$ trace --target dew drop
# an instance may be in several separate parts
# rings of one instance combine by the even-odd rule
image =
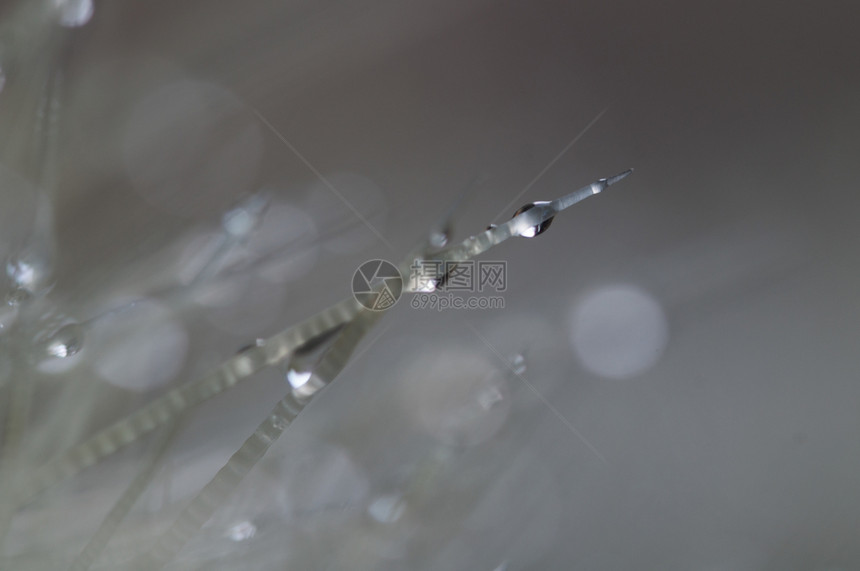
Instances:
[[[238,542],[244,541],[253,538],[256,533],[257,529],[256,525],[249,521],[243,521],[234,525],[227,530],[226,536],[233,541]]]
[[[32,291],[37,281],[38,273],[34,264],[20,259],[15,259],[7,261],[6,270],[7,275],[14,285],[19,288],[24,288]]]
[[[553,220],[552,216],[546,220],[535,226],[529,227],[519,232],[519,236],[529,238],[537,236],[545,232],[550,226]],[[539,204],[545,204],[543,203],[530,203],[525,205],[516,211],[513,217],[515,217],[530,210]]]
[[[13,307],[18,307],[33,297],[30,291],[20,287],[7,294],[5,299],[8,306]]]
[[[45,343],[45,351],[49,356],[57,358],[66,358],[74,356],[81,350],[84,340],[84,331],[82,326],[77,323],[68,323],[57,330]]]
[[[268,200],[263,195],[255,195],[243,201],[240,205],[226,213],[222,219],[222,224],[225,231],[233,237],[239,239],[248,237],[260,224],[264,214],[268,205]]]
[[[512,404],[508,385],[509,381],[495,364],[485,359],[474,356],[457,347],[405,360],[403,370],[409,372],[403,376],[409,380],[402,387],[404,403],[417,428],[429,434],[444,444],[457,447],[477,445],[490,439],[498,432],[507,420]]]
[[[371,502],[367,510],[369,516],[377,522],[387,524],[394,523],[401,518],[405,510],[405,506],[401,497],[396,494],[386,494],[378,497]]]
[[[310,379],[312,374],[311,371],[300,371],[291,367],[286,374],[286,379],[293,389],[297,389],[305,385]]]
[[[446,230],[438,230],[434,230],[430,233],[429,240],[430,245],[436,248],[441,248],[448,244],[449,236]]]
[[[480,407],[483,411],[488,411],[504,400],[504,396],[499,388],[495,387],[490,387],[485,390],[480,392],[477,396],[477,400]]]

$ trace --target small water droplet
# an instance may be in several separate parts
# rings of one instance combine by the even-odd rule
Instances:
[[[45,349],[47,354],[52,357],[61,358],[66,358],[74,356],[81,350],[84,339],[84,331],[82,326],[77,323],[68,323],[57,330],[45,343]]]
[[[7,275],[15,286],[19,288],[25,288],[33,291],[38,275],[35,265],[25,260],[19,259],[12,259],[7,262],[6,267],[6,271]]]
[[[225,231],[235,238],[246,238],[259,226],[269,204],[268,200],[265,196],[259,195],[255,195],[243,201],[240,205],[226,213],[222,219],[222,224]]]
[[[487,411],[491,409],[504,400],[504,396],[499,388],[492,386],[494,387],[489,387],[485,390],[480,392],[477,397],[478,403],[482,410]]]
[[[521,354],[516,354],[511,361],[511,368],[515,375],[519,375],[523,374],[526,370],[526,362],[524,356]]]
[[[371,502],[367,510],[369,516],[376,521],[380,523],[394,523],[402,517],[406,507],[400,495],[396,494],[387,494],[378,497]]]
[[[257,531],[257,527],[251,522],[246,520],[238,523],[228,529],[225,535],[233,541],[238,542],[247,540],[253,538]]]
[[[545,232],[550,226],[554,217],[551,217],[535,226],[530,227],[523,230],[518,234],[522,237],[531,238],[539,235]],[[530,210],[539,204],[546,204],[544,203],[529,203],[517,210],[513,216],[514,217]]]
[[[62,26],[71,28],[80,27],[89,22],[93,15],[94,9],[93,0],[54,0],[54,5],[59,13],[59,22]]]
[[[448,244],[449,237],[448,232],[445,230],[436,229],[438,230],[434,230],[430,233],[429,240],[430,245],[436,248],[441,248]]]
[[[5,299],[8,306],[11,307],[17,307],[32,298],[32,293],[28,290],[24,288],[18,288],[7,294]]]
[[[291,368],[286,372],[286,379],[291,386],[295,389],[297,389],[305,385],[310,379],[312,374],[311,371],[301,371]]]

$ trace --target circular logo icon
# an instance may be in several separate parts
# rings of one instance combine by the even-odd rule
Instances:
[[[395,265],[385,260],[376,259],[363,263],[354,274],[352,282],[352,289],[355,299],[365,308],[376,311],[381,311],[389,308],[395,304],[401,296],[403,288],[403,282],[401,274]]]

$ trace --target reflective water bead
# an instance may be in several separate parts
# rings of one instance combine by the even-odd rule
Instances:
[[[526,370],[526,362],[524,356],[520,354],[516,354],[511,360],[511,370],[517,375],[523,374]]]
[[[291,367],[286,374],[286,379],[292,388],[296,389],[305,385],[310,379],[312,374],[311,371],[300,371]]]
[[[226,536],[233,541],[238,542],[247,540],[253,538],[258,528],[251,522],[246,520],[238,523],[229,528],[226,533]]]
[[[552,216],[539,224],[538,225],[527,228],[519,233],[520,236],[529,238],[537,236],[545,232],[550,226],[553,220]],[[547,204],[537,202],[535,203],[530,203],[525,205],[516,211],[513,217],[519,216],[521,214],[530,210],[540,204]]]
[[[57,358],[65,358],[74,356],[81,350],[84,340],[84,329],[79,323],[68,323],[57,330],[45,343],[45,349],[48,355]]]

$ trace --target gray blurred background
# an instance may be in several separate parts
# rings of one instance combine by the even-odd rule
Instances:
[[[88,336],[80,363],[61,373],[44,366],[42,415],[55,415],[70,444],[173,386],[204,372],[255,338],[267,336],[347,295],[354,268],[369,258],[401,259],[467,189],[454,218],[454,241],[468,237],[532,200],[548,200],[633,166],[633,177],[558,216],[545,236],[509,241],[483,257],[508,262],[505,309],[437,312],[410,308],[406,296],[369,335],[352,364],[297,421],[171,568],[319,569],[824,570],[860,570],[860,306],[858,302],[860,102],[860,9],[855,2],[616,2],[445,0],[398,2],[387,0],[167,2],[97,1],[90,22],[63,33],[64,85],[54,204],[56,251],[52,300],[79,321],[141,295],[155,299],[156,333],[129,320]],[[194,411],[170,448],[169,456],[96,568],[119,568],[210,478],[285,392],[283,370],[271,370]],[[6,545],[14,560],[59,569],[78,552],[147,454],[144,443],[85,473],[18,518]],[[181,310],[160,300],[160,293],[187,286],[198,256],[236,201],[262,189],[273,199],[256,252],[287,251],[287,261],[267,273],[251,271],[198,293]],[[64,410],[56,400],[63,390],[90,391],[86,410]],[[5,66],[8,103],[28,70]],[[333,186],[384,238],[378,238],[328,186]],[[6,102],[0,119],[7,126],[17,112]]]

